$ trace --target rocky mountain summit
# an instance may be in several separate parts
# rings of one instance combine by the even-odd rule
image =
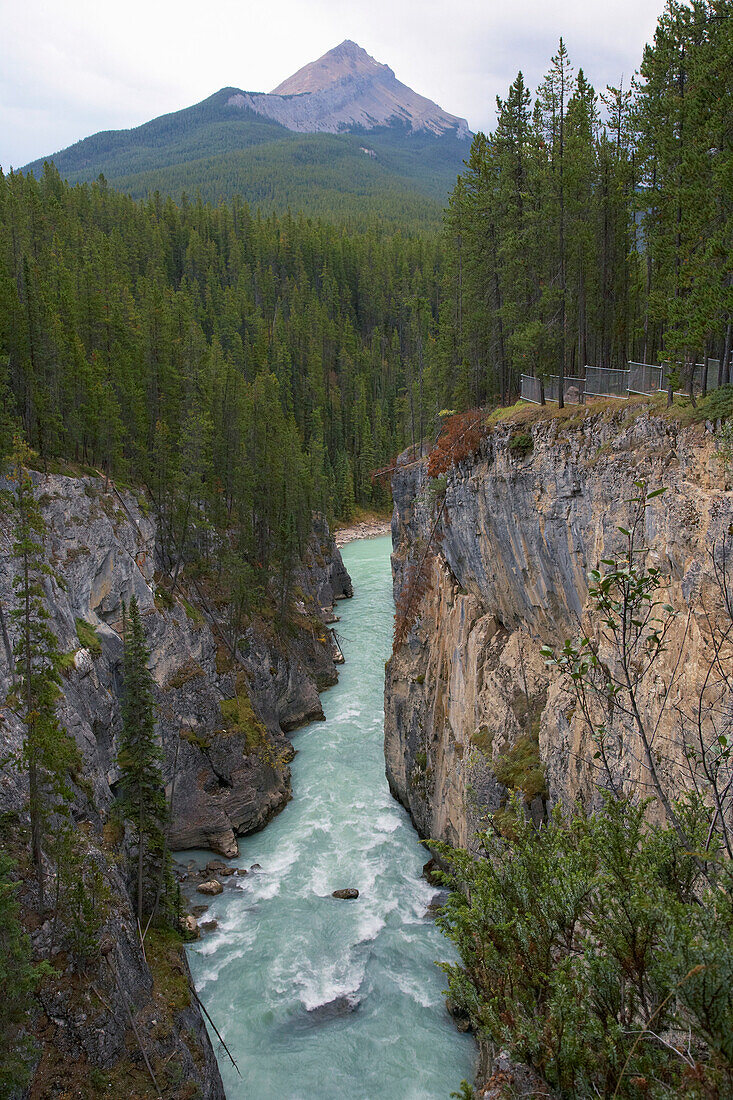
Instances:
[[[346,40],[320,58],[308,64],[278,85],[271,94],[236,92],[226,102],[233,107],[248,107],[294,131],[338,133],[356,128],[370,130],[399,123],[412,132],[425,131],[438,136],[453,131],[458,138],[469,138],[470,132],[466,120],[448,113],[398,80],[390,67],[377,61],[353,41]]]
[[[350,212],[362,219],[369,208],[396,222],[441,225],[443,205],[467,156],[471,135],[466,121],[445,111],[398,80],[393,71],[348,40],[286,79],[271,93],[227,85],[199,103],[153,119],[132,129],[101,131],[24,167],[40,179],[47,159],[69,183],[93,181],[102,173],[109,184],[141,199],[156,190],[179,200],[182,194],[200,193],[206,202],[239,196],[258,209],[297,210],[339,218]]]

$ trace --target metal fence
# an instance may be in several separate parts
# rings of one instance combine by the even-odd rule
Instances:
[[[629,363],[629,393],[650,395],[667,389],[671,372],[673,368],[669,363],[658,365]],[[692,390],[696,396],[702,394],[704,382],[706,390],[717,388],[719,361],[710,359],[707,368],[707,381],[705,381],[705,364],[695,364],[692,375]],[[689,394],[689,379],[685,377],[682,368],[678,364],[675,394]]]
[[[628,382],[629,370],[595,367],[585,365],[585,372],[586,382],[585,393],[591,396],[611,396],[623,398],[628,397]]]
[[[564,381],[564,399],[567,404],[583,404],[585,395],[585,379],[573,376],[565,376]],[[557,401],[559,397],[559,376],[552,376],[545,382],[545,395],[547,399]]]
[[[629,362],[628,389],[629,393],[648,395],[655,394],[665,388],[662,367],[658,365]]]
[[[541,404],[542,397],[541,382],[538,377],[522,374],[521,395],[521,399],[537,404]]]
[[[666,390],[673,365],[668,363],[659,365],[628,362],[628,369],[603,368],[585,365],[585,377],[566,376],[564,380],[564,399],[567,404],[584,404],[586,397],[611,397],[626,398],[629,394],[652,395]],[[702,393],[704,385],[707,392],[718,387],[719,360],[708,359],[706,380],[704,364],[695,364],[692,380],[693,393],[698,396]],[[536,404],[541,404],[541,385],[538,377],[522,374],[521,398]],[[551,375],[544,380],[545,399],[555,401],[559,398],[559,376]],[[683,377],[682,366],[677,364],[677,385],[683,387],[674,391],[677,395],[686,395],[689,391],[689,380]]]
[[[574,376],[565,376],[564,383],[564,399],[567,404],[583,404],[585,399],[585,379]],[[522,374],[521,379],[521,398],[537,404],[541,404],[541,383],[539,378]],[[559,376],[548,376],[544,382],[545,400],[557,401],[559,396]]]

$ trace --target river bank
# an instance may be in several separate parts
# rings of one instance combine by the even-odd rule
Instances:
[[[333,536],[336,546],[340,549],[353,541],[376,538],[391,535],[391,518],[375,518],[362,520],[341,528],[334,531]]]

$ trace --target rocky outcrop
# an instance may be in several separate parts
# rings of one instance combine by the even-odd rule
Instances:
[[[236,854],[236,837],[261,827],[291,796],[288,763],[293,750],[283,733],[324,715],[317,692],[337,679],[329,631],[320,621],[321,607],[331,607],[335,598],[351,594],[350,582],[324,523],[319,519],[298,580],[304,604],[286,643],[264,624],[251,626],[240,641],[238,661],[229,660],[216,625],[184,599],[155,586],[155,522],[134,495],[92,478],[76,479],[52,475],[37,480],[47,529],[49,559],[55,571],[48,590],[51,624],[63,653],[77,653],[65,679],[60,716],[82,750],[85,772],[94,789],[94,803],[103,815],[114,799],[116,742],[120,719],[122,601],[136,595],[144,621],[156,691],[158,728],[164,753],[164,774],[172,808],[171,847],[208,847],[228,856]],[[227,700],[248,699],[253,710],[250,728],[232,719]],[[0,599],[11,605],[12,558],[7,553],[0,568]],[[90,653],[79,638],[77,619],[90,626],[98,652]],[[266,752],[257,741],[258,722],[265,725],[269,742]],[[9,686],[9,668],[0,668],[0,690],[4,698]]]
[[[284,81],[271,93],[232,91],[226,106],[237,109],[247,108],[267,117],[294,131],[338,133],[356,128],[366,130],[397,123],[414,132],[424,131],[439,136],[451,132],[459,139],[468,140],[471,135],[466,121],[446,112],[433,102],[418,94],[398,80],[388,66],[379,63],[354,42],[346,40]],[[367,155],[374,152],[365,148]]]
[[[669,603],[692,612],[675,621],[652,693],[673,682],[667,723],[672,723],[676,703],[699,690],[703,657],[701,597],[710,607],[715,586],[709,551],[726,536],[733,512],[712,437],[703,425],[684,428],[670,420],[623,409],[577,417],[576,424],[546,418],[529,429],[499,425],[482,443],[478,453],[449,471],[444,482],[428,481],[425,461],[403,462],[394,475],[393,556],[395,599],[404,606],[410,570],[421,559],[444,492],[445,502],[428,579],[417,591],[415,622],[387,665],[385,704],[386,769],[393,793],[409,810],[421,834],[465,846],[488,817],[506,803],[508,782],[524,790],[528,811],[540,821],[548,805],[581,799],[590,807],[598,798],[592,743],[560,676],[550,673],[539,651],[544,643],[560,648],[566,638],[577,637],[587,604],[587,571],[620,550],[628,500],[638,494],[635,481],[668,491],[647,508],[644,536],[663,574],[670,577]],[[613,765],[619,779],[629,784],[641,780],[640,763],[620,725]],[[661,726],[658,737],[672,739],[671,727]]]
[[[144,499],[100,479],[33,475],[44,518],[49,574],[45,581],[50,626],[65,656],[58,716],[78,747],[82,763],[73,785],[73,813],[86,847],[86,859],[99,870],[104,915],[83,981],[70,965],[47,996],[39,1026],[42,1055],[36,1076],[38,1097],[56,1094],[43,1089],[65,1081],[74,1096],[71,1065],[92,1066],[114,1077],[137,1043],[130,1030],[131,1012],[152,1063],[169,1066],[199,1095],[216,1100],[224,1096],[217,1066],[192,988],[184,954],[161,933],[151,931],[143,953],[125,882],[118,867],[109,818],[119,777],[115,760],[121,721],[123,601],[137,597],[150,651],[164,778],[171,805],[170,847],[208,847],[228,857],[237,853],[236,837],[263,826],[290,798],[289,760],[294,751],[284,732],[323,715],[317,690],[336,679],[331,637],[321,607],[331,610],[334,599],[351,594],[350,581],[324,522],[318,519],[298,581],[302,606],[285,640],[264,623],[254,622],[240,640],[235,659],[228,650],[216,618],[158,582],[155,559],[156,529]],[[2,709],[0,725],[0,820],[22,820],[27,798],[25,775],[6,762],[20,755],[23,733],[11,710]],[[7,515],[0,530],[0,607],[14,604],[12,534]],[[36,952],[54,957],[51,921],[33,930]],[[12,688],[10,654],[4,645],[0,662],[0,699]],[[5,616],[11,647],[14,629]]]

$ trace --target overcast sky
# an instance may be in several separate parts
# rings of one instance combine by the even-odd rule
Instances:
[[[640,61],[643,44],[651,38],[663,0],[257,0],[219,0],[206,4],[187,0],[0,0],[0,163],[4,170],[57,151],[99,130],[133,127],[158,115],[194,104],[226,85],[267,92],[293,72],[347,38],[355,40],[379,61],[391,65],[399,79],[452,113],[467,118],[472,130],[492,128],[496,94],[503,94],[520,67],[532,88],[538,83],[562,34],[575,66],[581,66],[597,88],[631,77]]]

